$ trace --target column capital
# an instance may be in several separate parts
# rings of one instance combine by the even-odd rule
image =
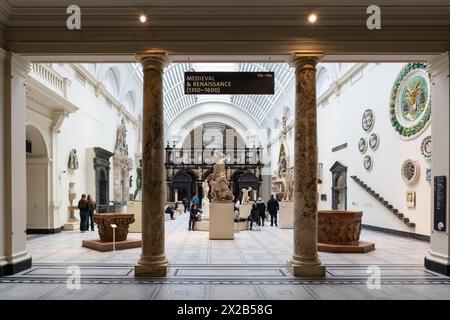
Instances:
[[[136,59],[143,65],[144,69],[149,68],[156,68],[161,70],[161,72],[164,68],[169,62],[169,58],[166,52],[162,51],[146,51],[148,52],[138,53],[136,55]]]
[[[19,73],[22,77],[26,78],[31,69],[29,61],[18,54],[12,52],[8,52],[6,56],[7,62],[10,65],[11,69]]]
[[[311,65],[316,66],[319,61],[323,58],[324,54],[323,52],[315,51],[308,51],[306,52],[296,52],[292,55],[290,60],[289,63],[292,67],[301,67],[307,64]]]

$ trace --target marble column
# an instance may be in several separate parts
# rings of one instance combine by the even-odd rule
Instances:
[[[162,52],[154,52],[137,55],[143,66],[144,89],[143,96],[143,144],[142,167],[142,255],[135,268],[135,277],[164,277],[167,273],[168,261],[165,255],[164,207],[164,186],[165,182],[164,175],[164,140],[163,103],[163,70],[167,60],[166,54]]]
[[[289,271],[296,277],[325,277],[325,268],[317,256],[317,218],[318,214],[317,203],[317,122],[316,99],[316,66],[320,56],[316,54],[295,55],[291,63],[295,67],[296,83],[295,118],[295,132],[294,151],[295,155],[294,166],[294,219],[293,234],[294,250],[292,259],[288,264]]]

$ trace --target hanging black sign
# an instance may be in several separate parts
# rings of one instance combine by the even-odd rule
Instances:
[[[435,176],[434,179],[434,230],[439,231],[446,231],[446,176]]]
[[[245,94],[268,95],[274,94],[274,72],[185,72],[185,80],[184,82],[185,94]]]

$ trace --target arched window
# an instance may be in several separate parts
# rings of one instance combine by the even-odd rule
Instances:
[[[112,68],[109,68],[105,74],[104,80],[103,83],[107,91],[111,94],[117,97],[119,96],[120,80],[120,76],[118,71]]]

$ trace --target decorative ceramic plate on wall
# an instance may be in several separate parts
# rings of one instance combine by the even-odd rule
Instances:
[[[430,78],[426,69],[427,65],[423,63],[410,63],[402,69],[393,86],[390,99],[389,113],[392,125],[395,131],[399,134],[400,138],[407,140],[413,139],[422,133],[430,123],[431,115],[431,103]]]
[[[375,119],[374,120],[374,115],[372,110],[370,109],[368,109],[364,111],[362,119],[362,126],[363,130],[367,132],[371,130],[373,128]]]
[[[369,138],[369,145],[372,150],[376,150],[378,148],[379,142],[379,137],[376,133],[372,133]]]
[[[363,163],[365,169],[369,171],[372,169],[373,165],[373,161],[371,156],[370,155],[366,155],[364,158]]]
[[[366,138],[362,137],[359,140],[358,144],[358,148],[361,153],[364,153],[367,149],[367,144],[368,146]]]
[[[409,184],[414,184],[417,180],[420,174],[420,166],[418,161],[414,161],[410,159],[408,159],[403,162],[401,169],[401,174],[404,181]]]
[[[421,152],[425,159],[431,159],[432,151],[432,149],[431,136],[427,136],[422,140],[421,145]]]

